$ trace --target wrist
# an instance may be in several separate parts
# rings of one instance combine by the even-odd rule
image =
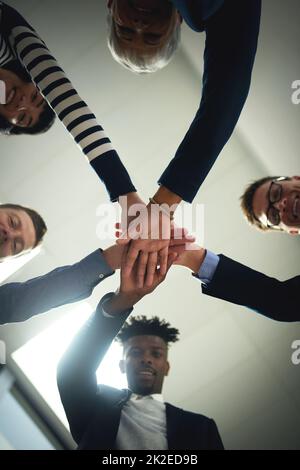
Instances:
[[[111,315],[116,315],[124,313],[124,311],[134,308],[132,307],[141,299],[134,296],[123,293],[118,289],[112,297],[105,303],[104,308],[105,312],[106,312]]]
[[[198,273],[201,267],[206,255],[206,250],[202,248],[199,248],[201,249],[187,251],[186,253],[185,266],[189,269],[194,273]]]
[[[120,268],[121,264],[121,252],[118,257],[118,252],[116,251],[120,251],[120,247],[117,245],[113,245],[103,251],[102,254],[105,260],[105,261],[111,269],[113,271]]]
[[[124,203],[126,200],[127,207],[129,207],[134,204],[145,204],[138,194],[137,192],[132,192],[130,193],[125,194],[127,195],[122,196],[122,200],[121,198],[119,198],[119,202],[122,208],[123,209],[125,205]]]
[[[153,197],[158,204],[166,204],[170,206],[175,204],[179,204],[181,202],[182,198],[165,187],[164,186],[160,186],[156,193],[155,193]]]

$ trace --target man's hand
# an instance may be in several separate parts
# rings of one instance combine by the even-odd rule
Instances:
[[[124,274],[124,270],[126,266],[128,247],[125,247],[122,257],[122,262],[120,276],[120,286],[113,297],[105,303],[105,311],[109,314],[118,314],[132,307],[146,295],[151,293],[164,281],[169,270],[176,257],[176,253],[171,253],[168,258],[167,267],[167,271],[165,275],[161,274],[159,269],[156,269],[154,273],[154,279],[151,287],[146,287],[138,288],[136,281],[137,262],[134,266],[129,276]]]

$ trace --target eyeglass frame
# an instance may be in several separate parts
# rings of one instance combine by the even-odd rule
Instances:
[[[271,180],[271,182],[267,195],[269,205],[267,211],[266,210],[267,223],[267,227],[270,228],[277,230],[282,230],[278,227],[281,222],[281,220],[280,211],[273,205],[278,202],[282,199],[282,189],[283,191],[282,185],[278,183],[278,182],[290,180],[290,179],[291,178],[282,176],[275,179]],[[271,189],[273,184],[278,186],[280,187],[280,191],[279,198],[275,200],[271,201],[270,197]],[[275,210],[278,217],[279,218],[278,223],[274,224],[270,223],[269,212],[272,208]]]

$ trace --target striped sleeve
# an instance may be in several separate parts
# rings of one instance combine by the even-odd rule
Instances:
[[[119,196],[136,191],[127,171],[103,129],[97,122],[94,115],[79,95],[42,40],[34,30],[17,11],[3,3],[2,10],[2,16],[1,29],[5,29],[4,34],[8,39],[11,47],[22,64],[26,69],[37,86],[58,117],[86,156],[89,162],[105,185],[111,200],[116,201]]]

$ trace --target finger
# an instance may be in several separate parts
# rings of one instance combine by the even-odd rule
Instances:
[[[140,253],[138,261],[137,274],[137,284],[139,288],[143,288],[144,287],[144,283],[147,266],[149,255],[149,253],[145,252],[141,252],[143,253]]]
[[[167,271],[168,257],[168,246],[159,251],[159,261],[160,267],[159,272],[161,276],[163,276],[165,275]]]
[[[167,274],[172,265],[176,259],[178,255],[177,253],[170,253],[168,256],[167,269],[166,274]]]
[[[128,250],[124,266],[124,276],[127,277],[131,274],[134,264],[139,254],[139,250],[136,249],[132,243],[131,243]]]
[[[176,253],[172,253],[168,255],[167,262],[167,267],[166,272],[163,276],[159,271],[158,274],[158,284],[159,284],[164,281],[169,270],[174,262],[176,261],[177,255]]]
[[[154,279],[154,276],[156,271],[158,259],[158,253],[156,252],[151,252],[149,255],[148,259],[146,276],[145,283],[146,287],[151,287],[153,283]]]

